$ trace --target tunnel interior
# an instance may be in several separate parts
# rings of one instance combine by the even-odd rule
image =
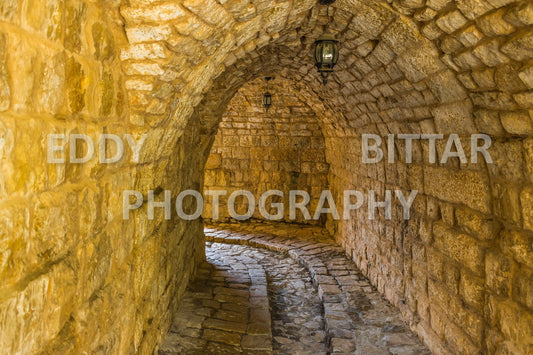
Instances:
[[[265,213],[256,208],[249,218],[284,221],[288,222],[324,224],[325,219],[306,219],[301,210],[296,210],[292,220],[290,215],[289,202],[291,190],[305,190],[309,195],[309,210],[315,211],[322,191],[328,189],[327,176],[329,166],[326,160],[325,143],[318,117],[310,107],[298,97],[298,91],[294,89],[291,81],[281,77],[272,79],[267,85],[265,78],[258,78],[244,85],[234,96],[225,110],[206,164],[204,190],[213,190],[226,191],[225,195],[220,197],[219,216],[215,219],[213,213],[213,199],[208,199],[204,211],[204,219],[222,222],[233,219],[227,209],[228,198],[234,192],[240,190],[250,191],[254,199],[251,203],[246,197],[236,201],[236,217],[246,216],[250,204],[260,204],[255,199],[267,191],[276,190],[276,194],[264,201]],[[273,105],[266,111],[261,100],[268,89],[272,94]],[[278,207],[281,202],[284,208]]]
[[[365,202],[345,219],[323,218],[317,221],[367,279],[399,311],[404,322],[433,353],[526,354],[532,352],[533,314],[533,5],[528,0],[338,0],[328,7],[309,0],[270,1],[262,0],[122,0],[99,2],[80,0],[8,0],[0,4],[0,272],[0,348],[9,353],[151,353],[162,343],[190,283],[206,258],[203,220],[181,220],[173,210],[169,219],[160,207],[152,214],[146,203],[123,219],[124,191],[138,191],[141,198],[176,199],[180,191],[219,188],[309,188],[315,204],[318,190],[329,189],[335,201],[343,201],[344,190],[361,191]],[[47,147],[50,134],[83,134],[96,141],[103,132],[145,140],[137,158],[128,148],[121,162],[102,165],[99,161],[50,163]],[[313,64],[313,43],[327,30],[340,42],[340,60],[324,86]],[[365,163],[363,134],[382,137],[383,160]],[[266,114],[260,104],[265,76],[272,76],[273,107]],[[491,161],[474,149],[473,135],[489,135]],[[399,196],[418,191],[406,220]],[[87,143],[70,144],[65,138],[61,150],[88,152]],[[391,210],[369,207],[369,200],[383,201],[391,194]],[[450,154],[450,136],[457,151],[460,142],[466,156]],[[185,200],[184,210],[195,210],[193,201]]]

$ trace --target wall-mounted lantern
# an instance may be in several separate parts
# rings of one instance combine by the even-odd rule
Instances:
[[[265,81],[267,82],[267,90],[263,95],[262,103],[264,107],[266,112],[268,112],[270,107],[272,104],[272,95],[269,91],[269,81],[273,79],[273,77],[265,77]]]
[[[328,33],[326,28],[326,32],[315,42],[315,47],[314,60],[319,73],[321,74],[323,83],[326,85],[329,74],[331,73],[338,60],[339,56],[338,42],[332,34]],[[329,20],[329,5],[336,0],[319,0],[319,3],[323,5],[328,5],[328,22]]]

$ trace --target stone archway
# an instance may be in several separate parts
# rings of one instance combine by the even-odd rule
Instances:
[[[298,83],[301,95],[323,119],[323,128],[330,165],[329,182],[338,196],[343,189],[376,190],[381,199],[385,190],[420,190],[410,221],[382,217],[367,223],[365,210],[356,211],[353,220],[327,224],[338,242],[379,290],[404,313],[405,319],[433,351],[504,353],[526,353],[532,348],[528,338],[532,322],[531,287],[532,179],[532,9],[529,1],[497,0],[475,1],[374,1],[338,0],[330,10],[330,28],[342,42],[341,59],[327,87],[322,87],[312,66],[311,47],[328,22],[328,13],[313,0],[271,1],[130,0],[99,3],[73,0],[68,2],[47,1],[43,7],[10,0],[0,6],[0,99],[2,152],[0,184],[2,239],[3,246],[0,273],[7,280],[0,294],[0,316],[13,321],[0,336],[1,347],[11,352],[97,351],[150,353],[162,336],[203,251],[201,223],[165,219],[162,213],[148,221],[146,207],[133,212],[131,221],[121,220],[122,190],[178,192],[203,186],[203,169],[221,112],[239,87],[265,70],[278,71]],[[414,143],[414,164],[404,163],[405,142],[395,142],[396,162],[361,166],[361,132],[377,134],[456,134],[465,139],[474,132],[491,135],[494,165],[474,164],[453,159],[445,163],[427,163],[428,142]],[[46,133],[87,133],[92,136],[108,131],[148,136],[138,164],[122,163],[104,168],[93,161],[82,165],[52,166],[46,163]],[[36,152],[27,152],[28,143],[38,143]]]
[[[220,51],[215,50],[203,69],[202,76],[190,75],[200,102],[203,82],[227,93],[244,84],[250,73],[269,67],[276,71],[285,69],[289,77],[306,87],[302,95],[319,97],[335,119],[327,122],[326,144],[331,155],[330,183],[340,189],[353,188],[381,191],[392,187],[404,190],[418,189],[422,195],[414,206],[416,217],[405,223],[398,220],[387,221],[381,216],[376,223],[337,223],[334,228],[337,239],[372,281],[394,304],[399,306],[420,336],[435,350],[442,346],[461,353],[483,348],[487,352],[528,346],[506,330],[506,317],[486,318],[485,308],[525,307],[523,301],[511,301],[487,285],[495,285],[488,271],[504,263],[523,265],[520,258],[495,246],[507,234],[499,228],[511,220],[524,241],[529,233],[524,225],[529,196],[519,172],[512,181],[507,178],[522,168],[509,166],[502,155],[508,149],[526,152],[521,140],[530,134],[529,107],[531,85],[526,62],[529,33],[520,29],[528,24],[525,3],[486,2],[482,4],[469,2],[394,3],[339,1],[333,5],[332,29],[342,43],[341,60],[328,88],[321,88],[312,66],[311,45],[322,31],[328,20],[324,9],[305,2],[289,2],[272,9],[256,6],[254,17],[252,6],[236,8],[229,2],[224,9],[211,2],[209,14],[221,17],[215,19],[189,1],[182,4],[207,24],[222,23],[219,29],[234,26],[236,49],[222,56],[230,39],[217,32]],[[494,139],[493,154],[497,155],[495,166],[456,164],[428,164],[424,158],[428,148],[425,144],[414,144],[415,164],[401,163],[405,146],[398,142],[395,150],[400,158],[394,165],[383,163],[361,169],[360,131],[378,134],[458,134],[466,140],[471,133],[489,133]],[[221,20],[227,10],[236,12],[236,22]],[[438,321],[456,325],[444,329],[437,326]],[[203,102],[213,102],[208,90]],[[190,35],[206,34],[201,27]],[[526,325],[526,320],[512,319]],[[203,111],[200,118],[210,117]]]

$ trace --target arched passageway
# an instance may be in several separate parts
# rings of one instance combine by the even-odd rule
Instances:
[[[268,88],[273,96],[273,103],[267,112],[262,105],[262,98],[268,86],[263,78],[258,78],[242,87],[231,100],[221,120],[205,169],[204,194],[224,192],[220,199],[218,217],[213,214],[212,198],[206,198],[204,210],[204,220],[226,221],[232,219],[227,207],[229,196],[236,191],[242,190],[249,191],[254,197],[254,204],[259,205],[259,199],[262,194],[271,191],[277,194],[266,199],[264,203],[265,212],[256,207],[251,219],[270,219],[303,223],[323,224],[324,219],[306,219],[301,210],[297,210],[291,220],[289,205],[290,191],[306,191],[309,195],[309,210],[315,211],[322,191],[328,189],[327,176],[329,166],[326,160],[325,140],[319,123],[321,118],[303,101],[298,96],[298,91],[293,88],[293,83],[281,77],[273,79],[269,84]],[[240,215],[245,215],[249,210],[250,201],[247,197],[237,201],[235,211]],[[279,203],[283,203],[283,210],[278,209]]]
[[[162,342],[189,282],[204,257],[203,223],[179,219],[174,211],[168,220],[160,207],[152,217],[146,203],[123,218],[124,191],[137,190],[143,199],[163,200],[168,190],[173,201],[185,189],[201,190],[204,185],[204,168],[225,108],[242,86],[268,73],[292,81],[298,96],[318,116],[325,144],[329,187],[338,201],[345,190],[375,191],[378,200],[384,200],[388,191],[418,191],[409,220],[403,220],[399,199],[393,199],[390,220],[382,208],[370,220],[367,208],[356,209],[347,220],[328,220],[326,227],[347,255],[380,292],[401,311],[404,320],[433,353],[527,354],[531,352],[532,312],[533,158],[532,148],[533,70],[532,4],[526,0],[337,0],[328,11],[314,1],[218,0],[30,1],[6,0],[0,6],[0,277],[0,348],[7,353],[150,353]],[[83,162],[50,163],[47,141],[50,134],[85,134],[95,141],[105,132],[143,141],[138,151],[125,149],[124,160],[104,165],[96,158]],[[406,157],[406,137],[387,143],[387,134],[457,134],[468,154],[471,134],[490,135],[492,163],[443,157],[447,140],[435,142],[436,160],[430,160],[431,139],[414,140],[412,162]],[[327,25],[341,42],[341,58],[327,86],[322,86],[313,67],[312,46]],[[384,153],[395,153],[395,160],[369,164],[362,163],[362,133],[382,136]],[[60,145],[65,151],[88,152],[86,142],[71,145],[67,138]]]

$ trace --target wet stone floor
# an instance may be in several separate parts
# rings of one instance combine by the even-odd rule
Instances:
[[[431,354],[402,321],[398,311],[379,295],[357,268],[321,230],[315,227],[273,226],[260,224],[256,226],[224,225],[206,229],[206,261],[200,267],[196,278],[189,286],[168,334],[159,351],[159,355],[190,354],[285,354],[290,355],[309,354],[416,355]]]

